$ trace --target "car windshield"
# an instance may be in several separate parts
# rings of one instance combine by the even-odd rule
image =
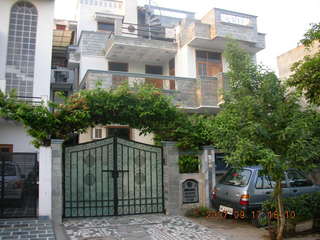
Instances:
[[[251,171],[247,169],[232,169],[221,179],[220,184],[230,185],[242,187],[247,185],[249,181],[251,175]]]
[[[0,165],[0,175],[4,174],[4,176],[16,176],[16,169],[14,165],[10,164],[5,164],[4,168],[4,172],[3,173],[2,165]]]

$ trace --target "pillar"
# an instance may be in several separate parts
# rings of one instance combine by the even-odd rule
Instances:
[[[165,203],[166,215],[178,215],[180,212],[179,181],[179,168],[178,164],[179,152],[175,142],[169,142],[165,141],[167,142],[162,142],[163,146],[164,166],[164,185]]]
[[[52,198],[51,200],[52,192],[51,194],[52,188],[51,184],[52,178],[52,174],[51,170],[52,168],[51,147],[45,147],[41,146],[39,150],[39,205],[38,214],[40,218],[51,218],[51,208]]]
[[[63,196],[62,181],[63,167],[62,163],[63,155],[62,148],[63,140],[58,139],[54,139],[51,141],[52,157],[52,211],[51,209],[52,221],[56,224],[62,224],[63,206]]]
[[[205,203],[206,207],[210,207],[211,203],[210,202],[211,193],[216,183],[215,162],[215,150],[213,146],[205,146],[204,145],[203,150],[201,157],[201,165],[200,172],[204,174],[205,178]]]

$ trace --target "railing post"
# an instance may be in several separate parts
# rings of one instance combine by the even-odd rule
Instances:
[[[179,152],[175,142],[170,142],[166,141],[162,142],[163,146],[164,166],[164,185],[165,203],[166,215],[177,215],[180,213],[180,209],[179,184],[179,169],[178,164]]]

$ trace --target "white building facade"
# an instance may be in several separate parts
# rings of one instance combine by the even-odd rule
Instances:
[[[104,88],[112,88],[126,81],[130,83],[148,83],[163,90],[165,94],[173,95],[175,104],[189,112],[196,113],[208,112],[213,114],[217,113],[222,99],[219,93],[221,88],[227,86],[224,74],[228,69],[223,54],[228,37],[234,38],[255,58],[255,54],[265,48],[265,35],[257,31],[257,17],[251,15],[219,9],[211,9],[202,19],[195,19],[195,13],[172,9],[153,6],[138,6],[136,0],[79,0],[77,14],[77,45],[70,48],[69,59],[69,66],[75,68],[79,75],[79,84],[81,89],[90,89],[95,88],[97,81],[101,81]],[[111,125],[113,126],[98,126],[79,136],[79,142],[85,142],[110,136],[115,134],[136,141],[153,144],[152,135],[145,137],[139,135],[140,131],[124,126]]]
[[[10,0],[2,0],[0,4],[0,50],[0,89],[5,92],[9,92],[14,89],[19,99],[30,101],[39,101],[49,99],[50,95],[51,60],[52,42],[52,34],[54,14],[54,0],[28,0],[24,1]],[[27,135],[24,128],[21,124],[11,121],[0,119],[0,151],[21,152],[34,152],[38,151],[31,145],[31,137]]]

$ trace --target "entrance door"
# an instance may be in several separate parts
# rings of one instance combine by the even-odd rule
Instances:
[[[105,139],[65,148],[64,173],[64,217],[86,217],[109,216],[156,213],[164,213],[163,176],[162,148],[157,146],[147,145],[115,137]]]

